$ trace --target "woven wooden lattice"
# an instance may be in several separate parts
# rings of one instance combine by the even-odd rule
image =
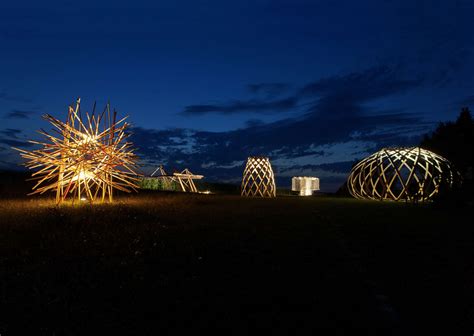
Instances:
[[[276,187],[272,167],[268,157],[249,157],[244,170],[241,188],[241,195],[244,196],[271,197],[276,197]]]
[[[348,187],[350,194],[356,198],[364,199],[389,200],[410,200],[425,201],[432,198],[443,188],[451,188],[453,184],[458,178],[459,174],[454,170],[451,163],[446,159],[430,151],[417,147],[408,148],[385,148],[364,159],[354,166],[348,178]]]

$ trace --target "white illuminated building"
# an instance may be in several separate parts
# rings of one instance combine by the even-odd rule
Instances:
[[[304,176],[302,177],[293,177],[292,180],[292,191],[300,192],[299,193],[300,196],[309,196],[313,195],[313,191],[316,191],[320,190],[319,178],[315,177],[308,177]]]

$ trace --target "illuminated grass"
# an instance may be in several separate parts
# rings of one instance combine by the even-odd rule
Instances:
[[[87,202],[73,205],[66,202],[57,208],[54,199],[5,199],[0,201],[0,270],[5,291],[0,292],[0,302],[8,307],[8,313],[0,318],[11,331],[21,326],[48,325],[51,331],[83,332],[87,326],[77,322],[87,317],[90,326],[106,322],[116,327],[127,321],[124,331],[147,330],[152,320],[156,331],[171,325],[185,327],[179,321],[191,321],[200,328],[213,323],[244,332],[255,318],[268,327],[278,322],[283,330],[291,331],[297,321],[305,331],[334,328],[349,332],[359,328],[411,328],[424,331],[434,318],[441,327],[465,326],[470,303],[474,298],[472,284],[473,229],[467,209],[454,212],[437,209],[432,206],[321,197],[279,197],[275,199],[242,198],[237,196],[195,195],[172,193],[142,193],[138,195],[117,197],[115,203],[90,206]],[[18,318],[29,323],[19,324]],[[386,309],[394,310],[393,317]]]

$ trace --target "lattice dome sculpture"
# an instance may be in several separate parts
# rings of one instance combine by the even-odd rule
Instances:
[[[48,191],[55,191],[57,204],[62,203],[69,195],[73,200],[88,200],[92,203],[98,199],[113,201],[113,189],[129,192],[137,188],[138,179],[135,171],[137,158],[133,152],[132,144],[126,141],[129,134],[125,132],[129,125],[124,119],[116,120],[117,112],[111,112],[109,103],[101,114],[80,114],[80,97],[74,107],[70,106],[66,122],[61,121],[50,115],[43,115],[44,119],[52,124],[57,134],[51,135],[44,131],[38,132],[46,137],[45,142],[29,141],[34,144],[41,145],[40,149],[29,151],[16,148],[27,161],[24,165],[31,169],[40,169],[32,174],[32,179],[37,181],[31,194],[42,194]]]
[[[432,199],[443,188],[450,188],[459,181],[459,174],[448,160],[430,151],[417,147],[408,148],[385,148],[362,160],[353,167],[347,181],[348,188],[351,195],[360,199],[389,200],[426,201]]]
[[[319,178],[315,177],[302,176],[292,177],[292,191],[294,191],[298,192],[300,196],[309,196],[313,195],[313,191],[321,190],[320,189],[319,182]]]
[[[244,170],[241,188],[241,195],[244,196],[269,197],[276,197],[276,188],[274,176],[270,161],[268,157],[249,157]]]

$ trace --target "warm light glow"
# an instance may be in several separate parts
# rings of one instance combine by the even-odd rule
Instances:
[[[429,200],[439,193],[440,188],[451,188],[459,177],[459,173],[454,170],[451,163],[446,159],[430,151],[417,147],[409,148],[385,148],[361,161],[354,166],[348,178],[347,184],[350,194],[356,198],[380,200],[407,200],[424,201]]]
[[[309,196],[313,195],[313,191],[316,191],[320,189],[319,186],[319,178],[313,177],[308,177],[305,176],[301,177],[293,177],[292,180],[292,191],[298,191],[300,196]]]
[[[202,175],[193,174],[188,168],[186,168],[180,172],[175,172],[169,175],[161,164],[149,177],[144,177],[141,182],[142,188],[147,189],[158,189],[158,185],[161,185],[161,190],[175,190],[174,185],[178,186],[181,191],[184,192],[199,193],[199,192],[193,180],[199,180],[205,177]]]
[[[86,171],[81,171],[80,173],[75,175],[72,179],[72,181],[83,180],[90,179],[94,179],[95,177],[94,173]],[[68,181],[62,181],[62,183],[66,183]]]
[[[40,149],[29,151],[18,149],[23,157],[29,161],[25,164],[29,169],[40,169],[31,175],[38,181],[31,194],[42,194],[48,191],[56,191],[56,200],[58,204],[65,200],[69,195],[74,200],[88,200],[92,202],[98,199],[113,201],[113,189],[129,192],[137,188],[136,157],[133,153],[132,144],[125,141],[129,135],[125,132],[129,125],[124,121],[126,117],[116,122],[116,112],[111,112],[108,104],[103,112],[97,115],[95,113],[82,115],[80,111],[80,99],[78,99],[75,108],[70,106],[66,122],[61,121],[49,115],[43,117],[54,126],[60,136],[54,136],[42,131],[38,132],[47,138],[47,142],[29,141],[43,147]]]
[[[243,178],[241,188],[241,195],[245,196],[272,197],[276,197],[276,187],[272,167],[268,157],[249,157],[243,174]]]

